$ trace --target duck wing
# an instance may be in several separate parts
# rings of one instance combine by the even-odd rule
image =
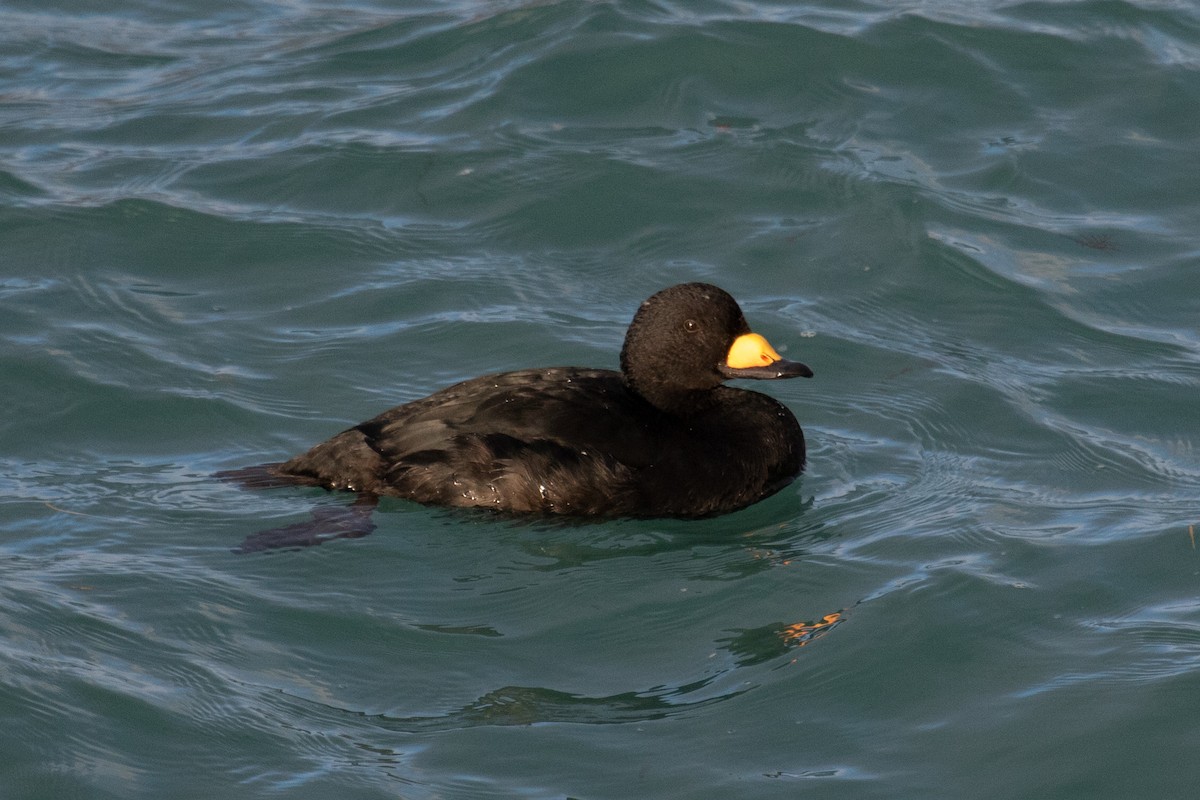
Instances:
[[[619,373],[595,369],[552,368],[502,373],[468,380],[416,401],[393,408],[322,443],[281,467],[282,472],[315,480],[327,487],[398,496],[439,505],[488,507],[507,511],[615,515],[635,507],[638,491],[632,476],[655,456],[649,444],[658,414],[627,389]]]

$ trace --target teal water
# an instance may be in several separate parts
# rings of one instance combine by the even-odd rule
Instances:
[[[61,2],[0,5],[0,721],[0,796],[8,798],[794,798],[1180,798],[1194,795],[1200,693],[1200,331],[1200,8],[1188,0],[602,3]],[[213,481],[212,471],[282,458],[395,404],[481,372],[544,365],[614,366],[625,326],[642,298],[686,279],[716,282],[740,299],[753,326],[817,377],[764,387],[794,410],[809,436],[809,471],[787,491],[743,512],[704,522],[521,523],[385,501],[370,537],[250,557],[230,553],[249,533],[305,520],[313,508],[347,500],[315,490],[247,492]]]

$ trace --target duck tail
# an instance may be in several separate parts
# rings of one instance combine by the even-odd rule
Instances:
[[[267,489],[308,484],[304,477],[285,474],[280,471],[283,462],[273,462],[253,466],[221,471],[214,473],[214,477],[224,482],[234,484],[247,489]]]

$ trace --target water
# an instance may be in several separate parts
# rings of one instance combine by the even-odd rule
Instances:
[[[0,790],[3,797],[745,798],[1182,798],[1194,793],[1200,678],[1199,524],[1200,250],[1200,13],[1192,2],[467,3],[89,2],[5,3],[0,34],[0,540]],[[212,471],[281,458],[383,409],[484,371],[557,364],[611,366],[638,302],[667,284],[696,279],[718,283],[740,298],[753,326],[817,377],[765,387],[795,410],[809,437],[810,469],[800,482],[767,502],[715,521],[530,525],[385,501],[373,536],[255,557],[230,553],[245,536],[346,500],[317,491],[244,492],[211,480]]]

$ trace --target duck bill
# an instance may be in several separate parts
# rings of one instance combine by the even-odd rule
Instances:
[[[763,336],[753,333],[746,333],[736,338],[728,351],[725,362],[718,365],[718,372],[727,379],[777,379],[814,376],[812,370],[804,363],[783,359]]]

